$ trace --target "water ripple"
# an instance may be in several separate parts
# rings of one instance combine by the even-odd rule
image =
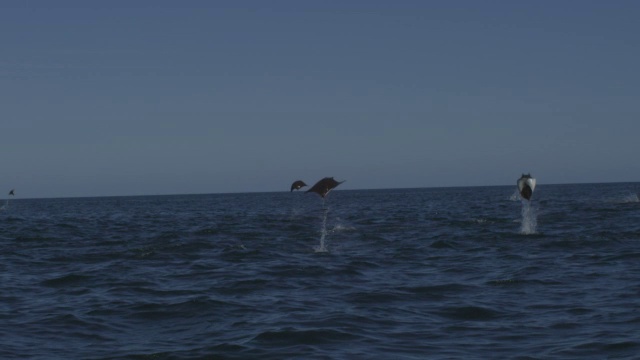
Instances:
[[[626,193],[637,193],[638,184],[597,184],[573,186],[538,186],[533,204],[536,231],[523,234],[523,203],[510,200],[514,187],[416,189],[331,192],[325,203],[300,193],[271,193],[78,199],[16,200],[1,213],[0,312],[0,357],[40,359],[244,359],[249,358],[348,359],[355,358],[442,359],[497,358],[522,359],[609,358],[634,359],[639,351],[637,302],[640,249],[640,205]],[[314,252],[323,238],[326,252]]]

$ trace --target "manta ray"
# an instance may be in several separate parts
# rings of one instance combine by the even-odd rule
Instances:
[[[522,174],[521,178],[518,179],[517,184],[520,195],[526,200],[530,200],[536,185],[536,179],[529,174]]]
[[[334,188],[345,181],[338,182],[332,177],[325,177],[319,181],[308,190],[305,192],[314,192],[318,194],[323,198]]]
[[[291,192],[294,190],[298,190],[303,187],[307,186],[308,185],[301,180],[296,180],[298,181],[294,181],[291,186]]]
[[[14,191],[14,189],[12,189],[8,194],[8,195],[15,196]]]

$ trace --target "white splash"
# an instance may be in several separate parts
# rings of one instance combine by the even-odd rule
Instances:
[[[537,225],[537,214],[535,208],[532,206],[530,201],[522,200],[522,208],[521,212],[522,216],[520,233],[526,235],[535,234]]]
[[[345,232],[354,231],[357,229],[354,227],[341,224],[336,224],[331,231],[332,233],[341,232]]]
[[[614,204],[621,204],[636,203],[640,202],[639,195],[634,192],[628,192],[626,193],[617,195],[606,198],[603,198],[602,201]]]
[[[314,251],[318,253],[324,253],[328,252],[325,241],[327,233],[327,225],[326,227],[327,220],[328,208],[324,206],[324,200],[323,203],[323,216],[320,242],[319,246],[314,247]]]
[[[624,203],[633,203],[640,202],[640,199],[639,199],[637,194],[633,193],[631,193],[624,196],[621,202]]]
[[[514,192],[509,198],[510,201],[519,201],[517,200],[521,199],[518,189],[516,188]]]

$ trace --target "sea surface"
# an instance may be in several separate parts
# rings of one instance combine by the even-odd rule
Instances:
[[[0,212],[0,359],[640,359],[640,183],[546,185],[539,182],[531,203],[520,201],[515,186],[341,191],[338,187],[324,201],[317,195],[298,192],[50,199],[10,199]]]

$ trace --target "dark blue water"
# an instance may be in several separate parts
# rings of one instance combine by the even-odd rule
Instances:
[[[640,355],[640,208],[638,183],[578,185],[538,185],[531,206],[524,205],[515,195],[515,186],[331,192],[325,204],[316,194],[274,193],[26,200],[14,199],[0,214],[0,358],[59,359],[291,359],[632,359]]]

